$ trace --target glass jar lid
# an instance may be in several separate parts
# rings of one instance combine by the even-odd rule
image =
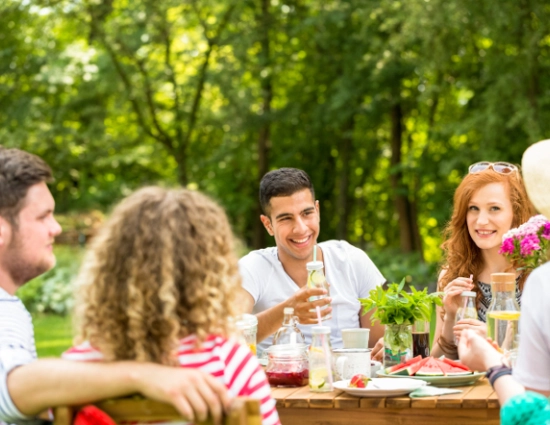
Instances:
[[[285,359],[293,359],[302,357],[307,351],[307,344],[281,344],[279,345],[273,345],[267,348],[265,351],[270,358]]]
[[[314,326],[310,329],[312,330],[312,334],[330,334],[331,330],[331,328],[327,326]]]
[[[319,261],[311,261],[306,264],[306,268],[308,271],[317,270],[323,269],[323,262]]]

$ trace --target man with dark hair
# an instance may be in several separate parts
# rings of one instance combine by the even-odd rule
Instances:
[[[248,311],[256,315],[258,320],[258,349],[265,350],[271,343],[269,336],[274,334],[282,324],[284,307],[292,307],[308,344],[311,340],[311,325],[317,324],[316,306],[320,307],[323,316],[333,315],[323,323],[331,328],[331,341],[334,348],[342,347],[341,330],[345,328],[370,328],[370,346],[376,345],[373,355],[381,354],[383,327],[379,325],[371,326],[370,315],[361,316],[359,298],[368,297],[370,290],[386,281],[370,259],[364,252],[344,241],[328,241],[317,244],[320,219],[319,202],[315,200],[313,184],[305,171],[293,168],[283,168],[266,173],[260,184],[260,201],[263,212],[260,218],[268,233],[275,238],[276,247],[254,251],[242,258],[239,263],[243,281],[244,294]],[[316,260],[323,262],[326,278],[330,285],[330,296],[310,302],[310,297],[318,297],[327,293],[324,289],[307,287],[307,263],[313,260],[315,248]]]
[[[67,361],[59,359],[37,360],[31,316],[15,294],[16,290],[28,281],[50,269],[55,265],[53,246],[55,237],[61,233],[61,228],[53,216],[55,202],[45,182],[52,181],[52,174],[48,165],[38,157],[17,149],[6,149],[0,146],[0,423],[25,421],[51,406],[84,404],[96,400],[140,392],[148,397],[173,404],[186,417],[204,419],[209,411],[217,422],[229,401],[225,386],[210,375],[195,369],[173,368],[159,365],[126,361],[115,363],[84,363]]]

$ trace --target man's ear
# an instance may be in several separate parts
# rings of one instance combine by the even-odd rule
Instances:
[[[317,213],[319,217],[319,222],[320,220],[320,204],[318,200],[316,200],[315,203],[315,207],[317,211]]]
[[[11,226],[8,221],[1,216],[0,217],[0,247],[4,246],[8,241],[10,237],[11,231]]]
[[[274,233],[270,218],[264,215],[261,215],[260,218],[265,228],[270,235],[270,236],[274,236]]]

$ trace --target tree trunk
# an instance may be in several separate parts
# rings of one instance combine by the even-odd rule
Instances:
[[[271,106],[273,95],[272,79],[270,66],[271,64],[269,29],[271,25],[270,4],[269,0],[261,0],[261,13],[258,24],[260,31],[261,50],[260,57],[260,64],[261,72],[267,70],[267,75],[260,74],[262,93],[262,122],[259,133],[258,144],[258,186],[261,179],[268,170],[269,159],[271,123]],[[261,207],[258,199],[256,207],[256,216],[254,232],[253,246],[256,250],[265,247],[266,233],[259,219],[261,212]]]
[[[403,144],[402,136],[403,131],[402,124],[403,115],[400,103],[396,103],[391,110],[391,147],[392,151],[391,162],[391,184],[394,194],[394,200],[395,206],[398,216],[400,243],[401,251],[405,253],[416,251],[421,251],[420,233],[418,228],[416,204],[409,200],[408,191],[407,187],[403,183],[403,177],[401,157],[402,144]]]
[[[341,162],[341,166],[339,184],[339,190],[337,204],[337,209],[339,217],[339,220],[336,234],[338,239],[347,239],[348,233],[348,224],[350,212],[349,186],[350,182],[349,176],[350,168],[349,164],[353,145],[353,131],[355,123],[354,116],[351,116],[344,125],[340,151]]]

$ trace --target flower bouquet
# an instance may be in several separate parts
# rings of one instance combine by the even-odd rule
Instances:
[[[516,228],[509,230],[503,237],[503,241],[499,253],[510,259],[516,267],[521,270],[535,268],[542,264],[548,260],[547,250],[550,244],[550,223],[546,217],[542,215],[538,215],[531,218],[525,223]]]

